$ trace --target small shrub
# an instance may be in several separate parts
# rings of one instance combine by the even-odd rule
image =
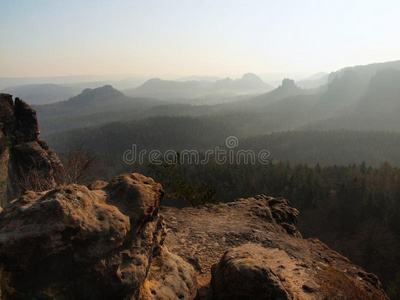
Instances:
[[[29,190],[38,192],[47,190],[53,188],[55,184],[61,185],[66,184],[87,184],[98,178],[100,174],[99,161],[94,152],[82,149],[83,148],[79,147],[67,154],[66,158],[63,165],[63,169],[59,172],[49,176],[48,171],[38,168],[34,159],[32,157],[32,164],[29,168],[19,169],[19,182],[20,188],[24,191],[29,191]]]
[[[63,164],[64,166],[63,182],[66,184],[76,183],[77,184],[87,184],[97,179],[101,174],[100,165],[99,160],[93,151],[85,150],[80,146],[73,151],[69,152]]]

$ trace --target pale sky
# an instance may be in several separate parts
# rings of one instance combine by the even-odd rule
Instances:
[[[329,72],[347,66],[395,60],[400,59],[400,1],[308,0],[242,0],[87,0],[0,0],[0,77],[59,76],[89,74],[133,74],[145,76],[159,76],[163,74],[190,75],[209,75],[226,76],[248,72],[261,73],[275,72],[312,73],[323,71]]]

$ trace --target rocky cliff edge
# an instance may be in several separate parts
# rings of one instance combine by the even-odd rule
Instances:
[[[123,174],[113,179],[110,183],[96,182],[88,186],[74,185],[61,186],[45,192],[28,192],[8,204],[0,214],[0,244],[1,286],[4,299],[196,299],[287,299],[387,299],[379,281],[375,275],[366,272],[316,239],[303,239],[296,227],[297,210],[291,207],[287,200],[261,195],[224,204],[179,209],[160,207],[163,192],[162,187],[151,179],[139,174]]]

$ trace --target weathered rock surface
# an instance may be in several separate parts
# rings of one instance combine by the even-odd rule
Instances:
[[[200,299],[388,299],[375,275],[367,273],[339,254],[333,251],[317,239],[302,239],[296,227],[297,210],[290,207],[287,200],[260,195],[255,197],[218,205],[179,209],[162,207],[161,213],[164,217],[168,228],[165,244],[171,252],[177,254],[193,265],[197,273]]]
[[[141,297],[147,300],[159,300],[182,299],[194,299],[197,294],[197,288],[196,273],[192,266],[186,262],[180,257],[171,253],[164,247],[163,247],[160,255],[154,258],[151,264],[147,278],[143,286]]]
[[[34,184],[39,189],[44,190],[54,188],[60,181],[60,174],[62,174],[63,168],[61,163],[55,152],[40,137],[40,131],[35,110],[33,109],[21,99],[16,98],[14,103],[11,95],[5,94],[0,94],[0,197],[0,206],[3,206],[11,200],[20,196],[23,190]]]
[[[160,201],[164,193],[161,186],[151,179],[139,174],[124,174],[116,177],[109,185],[102,184],[92,185],[92,191],[85,186],[75,185],[62,186],[52,190],[43,192],[28,192],[18,199],[11,201],[0,214],[0,243],[1,285],[4,299],[174,299],[169,297],[176,294],[179,299],[193,299],[197,292],[195,274],[192,266],[177,256],[170,253],[162,246],[166,231],[164,219],[158,215]]]
[[[284,284],[287,282],[286,279],[282,282],[278,274],[271,269],[271,263],[268,259],[274,260],[281,255],[280,250],[273,251],[269,248],[265,248],[256,244],[246,244],[226,252],[218,264],[213,267],[212,272],[212,285],[215,299],[245,299],[249,294],[254,299],[293,299],[293,294],[290,288],[285,289]]]

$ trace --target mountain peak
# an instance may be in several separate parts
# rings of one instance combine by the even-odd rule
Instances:
[[[262,79],[260,77],[253,73],[246,73],[242,76],[241,80],[251,81],[255,81],[262,82]]]
[[[104,86],[92,89],[88,88],[84,90],[78,95],[69,99],[65,102],[72,104],[88,104],[94,102],[107,102],[112,100],[119,99],[125,97],[123,93],[115,89],[110,85],[104,85]]]
[[[121,92],[113,88],[113,86],[109,85],[104,85],[104,86],[96,88],[87,88],[82,91],[82,94],[87,94],[91,93],[100,94],[105,94],[105,93],[109,94],[113,93],[118,94],[118,93],[122,94]]]
[[[297,87],[294,80],[288,78],[284,78],[286,79],[283,79],[281,87],[284,88],[293,88]]]

